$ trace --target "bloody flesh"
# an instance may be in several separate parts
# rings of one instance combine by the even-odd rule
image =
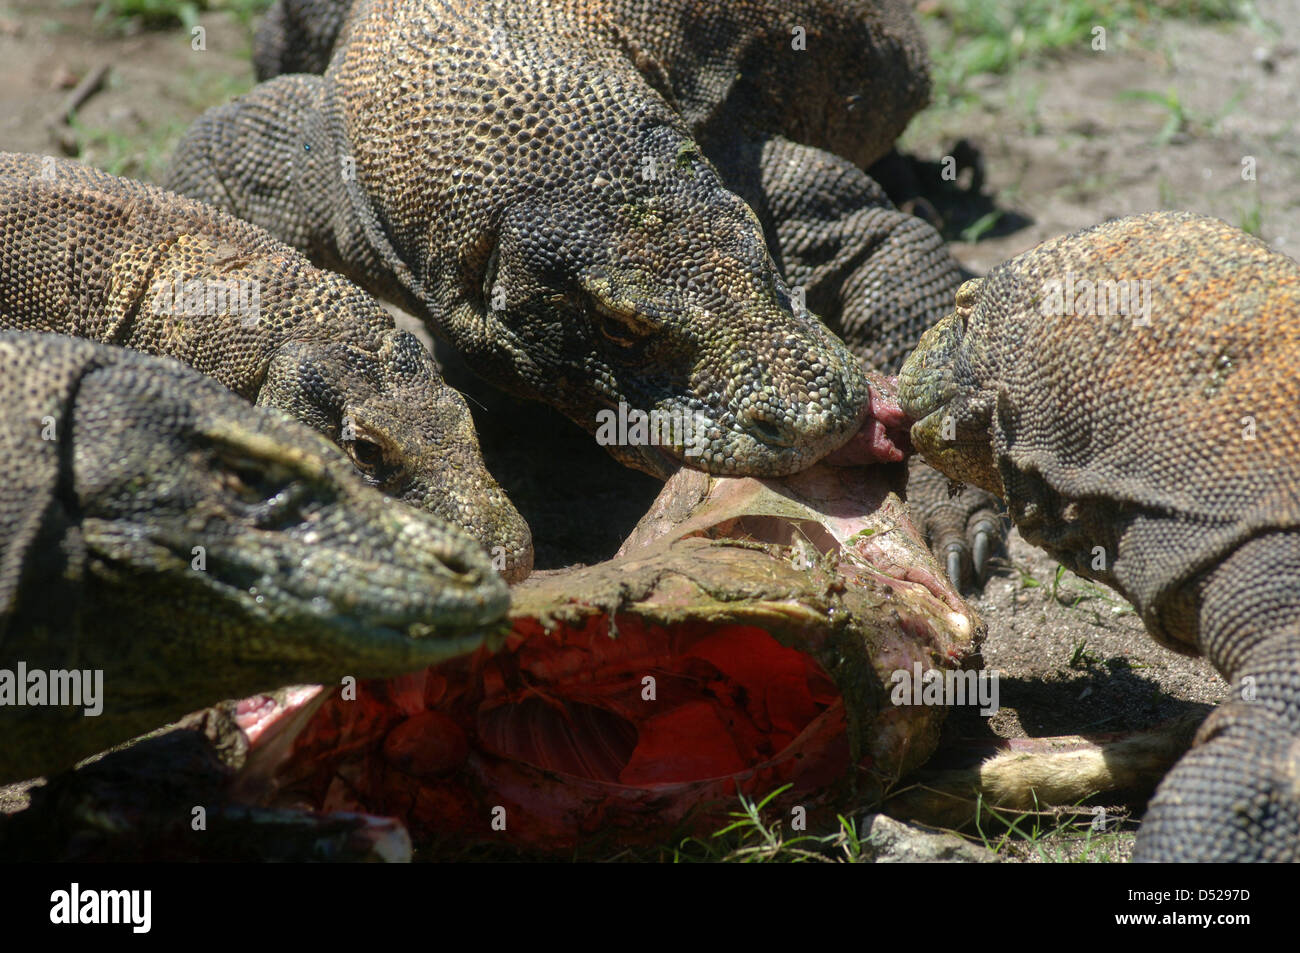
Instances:
[[[354,699],[335,692],[312,701],[290,734],[276,731],[289,717],[248,716],[252,751],[240,787],[259,803],[396,816],[408,824],[414,841],[493,841],[563,851],[603,832],[623,841],[659,840],[684,825],[703,830],[736,809],[736,793],[759,797],[789,783],[783,803],[830,804],[850,792],[863,802],[925,760],[937,739],[943,710],[888,704],[890,671],[960,667],[978,643],[979,625],[933,563],[896,497],[861,470],[824,468],[781,481],[729,480],[679,473],[615,561],[534,580],[518,587],[505,644],[396,680],[359,683]]]

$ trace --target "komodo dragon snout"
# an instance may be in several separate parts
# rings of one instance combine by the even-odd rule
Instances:
[[[995,388],[978,389],[964,386],[970,372],[966,349],[979,349],[982,327],[972,329],[973,310],[980,298],[980,290],[985,279],[966,280],[957,290],[954,310],[924,333],[899,375],[900,402],[904,412],[914,419],[911,441],[940,470],[952,477],[1003,497],[1003,486],[988,438]]]
[[[546,394],[624,463],[664,477],[682,463],[717,474],[781,475],[799,470],[840,446],[855,432],[867,411],[869,390],[860,364],[786,286],[768,252],[761,226],[750,207],[726,188],[692,142],[676,131],[658,125],[623,158],[611,153],[583,164],[596,170],[588,183],[579,174],[507,208],[485,267],[479,296],[470,295],[463,314],[451,322],[453,341],[480,371],[522,395]],[[611,423],[637,410],[662,423],[642,439],[617,439]]]
[[[476,648],[509,606],[509,591],[475,541],[450,524],[385,496],[357,480],[347,460],[327,439],[276,410],[255,407],[177,362],[58,335],[0,332],[0,388],[11,410],[0,423],[0,459],[10,463],[9,479],[0,488],[0,670],[94,670],[102,673],[102,712],[93,718],[60,706],[1,708],[6,742],[0,749],[0,782],[50,771],[218,700],[291,684],[402,674]]]

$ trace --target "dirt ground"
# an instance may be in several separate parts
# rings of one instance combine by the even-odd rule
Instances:
[[[1254,16],[1226,24],[1166,19],[1117,25],[1108,30],[1106,51],[1092,51],[1085,36],[1077,47],[1021,64],[1005,74],[975,76],[966,100],[944,104],[918,117],[900,144],[920,168],[934,168],[947,153],[977,155],[976,191],[969,170],[933,202],[954,235],[986,215],[992,223],[976,241],[953,241],[954,254],[977,274],[1043,240],[1105,219],[1157,208],[1182,208],[1219,216],[1294,256],[1300,249],[1300,141],[1295,134],[1300,73],[1300,5],[1293,0],[1258,0]],[[0,149],[80,156],[82,160],[122,174],[157,180],[176,138],[203,109],[252,86],[250,25],[227,13],[202,13],[204,50],[184,28],[131,32],[93,18],[95,3],[0,0]],[[1222,698],[1227,687],[1206,663],[1157,647],[1118,596],[1068,575],[1057,582],[1057,565],[1013,535],[1007,556],[973,602],[990,626],[983,662],[1001,674],[1002,709],[987,726],[955,719],[954,732],[993,732],[1005,736],[1115,731],[1146,726]],[[656,493],[656,481],[618,468],[571,425],[539,407],[520,413],[452,369],[448,377],[472,393],[490,464],[533,523],[542,568],[609,556]],[[105,63],[111,67],[105,88],[89,98],[70,125],[59,114],[71,87]],[[946,41],[944,19],[924,20],[934,50]],[[922,193],[943,191],[923,182]]]
[[[954,242],[952,251],[969,269],[981,273],[1045,239],[1111,218],[1162,208],[1184,209],[1214,216],[1258,234],[1278,250],[1295,257],[1300,248],[1300,145],[1296,135],[1295,97],[1300,85],[1300,7],[1291,0],[1258,0],[1256,22],[1206,23],[1173,19],[1109,31],[1106,51],[1092,52],[1085,36],[1077,50],[1014,69],[1007,75],[979,75],[970,84],[975,101],[922,113],[901,141],[904,150],[935,160],[963,138],[973,143],[982,155],[986,194],[1006,218],[976,243]],[[925,19],[933,47],[943,34],[943,22]],[[1255,180],[1243,179],[1243,159],[1254,159]],[[1144,92],[1159,94],[1168,104],[1153,102]]]

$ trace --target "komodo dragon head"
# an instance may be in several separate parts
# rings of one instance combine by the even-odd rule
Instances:
[[[995,383],[974,378],[972,355],[980,352],[987,335],[983,317],[974,314],[985,279],[979,278],[964,282],[957,290],[954,311],[924,333],[899,374],[899,398],[904,412],[914,419],[911,435],[914,447],[939,469],[951,477],[1003,496],[1003,487],[988,435],[997,391]]]
[[[170,188],[220,205],[340,267],[377,293],[397,297],[458,349],[475,371],[507,390],[554,405],[628,464],[663,476],[682,463],[717,474],[771,476],[796,472],[847,442],[869,414],[870,390],[858,361],[783,282],[755,213],[723,183],[668,100],[625,55],[610,26],[581,25],[560,7],[433,2],[400,4],[383,1],[360,5],[325,77],[283,76],[204,116],[193,126],[173,160]],[[633,431],[639,415],[648,417],[653,436]]]
[[[256,403],[284,410],[332,439],[346,452],[360,476],[372,487],[460,526],[483,544],[507,581],[523,579],[532,568],[533,550],[529,527],[483,464],[469,409],[461,394],[446,384],[427,349],[408,331],[392,329],[383,332],[364,348],[347,341],[300,339],[281,345],[270,361]]]
[[[663,476],[681,463],[721,475],[781,475],[802,469],[848,440],[865,414],[869,390],[856,360],[786,286],[770,256],[758,218],[740,198],[727,190],[691,140],[669,124],[628,124],[547,188],[504,207],[482,275],[458,299],[447,326],[455,343],[496,380],[525,395],[543,394],[626,464]],[[638,411],[650,417],[648,441],[618,434],[617,420]],[[654,421],[682,423],[682,439],[662,439],[666,427]]]
[[[60,336],[0,333],[0,385],[8,410],[0,420],[0,454],[11,470],[0,489],[0,668],[103,670],[103,715],[65,718],[66,709],[7,709],[9,715],[31,721],[31,730],[6,731],[0,781],[58,767],[220,699],[289,684],[403,673],[473,649],[508,607],[509,591],[477,544],[450,524],[393,500],[358,481],[345,457],[323,437],[276,411],[251,407],[219,384],[174,362]]]

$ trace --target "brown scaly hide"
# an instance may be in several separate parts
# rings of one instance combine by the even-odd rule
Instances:
[[[1300,376],[1300,265],[1219,220],[1181,212],[1158,212],[1114,221],[1044,243],[961,288],[955,312],[928,333],[900,375],[899,400],[916,419],[912,440],[930,462],[951,476],[1002,494],[1022,534],[1081,575],[1108,583],[1133,602],[1152,635],[1173,649],[1202,652],[1234,686],[1233,695],[1206,723],[1193,750],[1160,786],[1134,856],[1150,860],[1296,860],[1300,855],[1300,506]]]
[[[255,403],[278,408],[341,444],[365,478],[391,495],[463,526],[488,548],[497,547],[508,576],[522,579],[533,562],[529,529],[484,466],[468,409],[460,395],[445,385],[430,355],[412,334],[396,330],[392,317],[369,295],[336,274],[314,267],[300,254],[254,226],[192,200],[68,161],[41,156],[0,153],[0,328],[57,332],[178,359]]]

